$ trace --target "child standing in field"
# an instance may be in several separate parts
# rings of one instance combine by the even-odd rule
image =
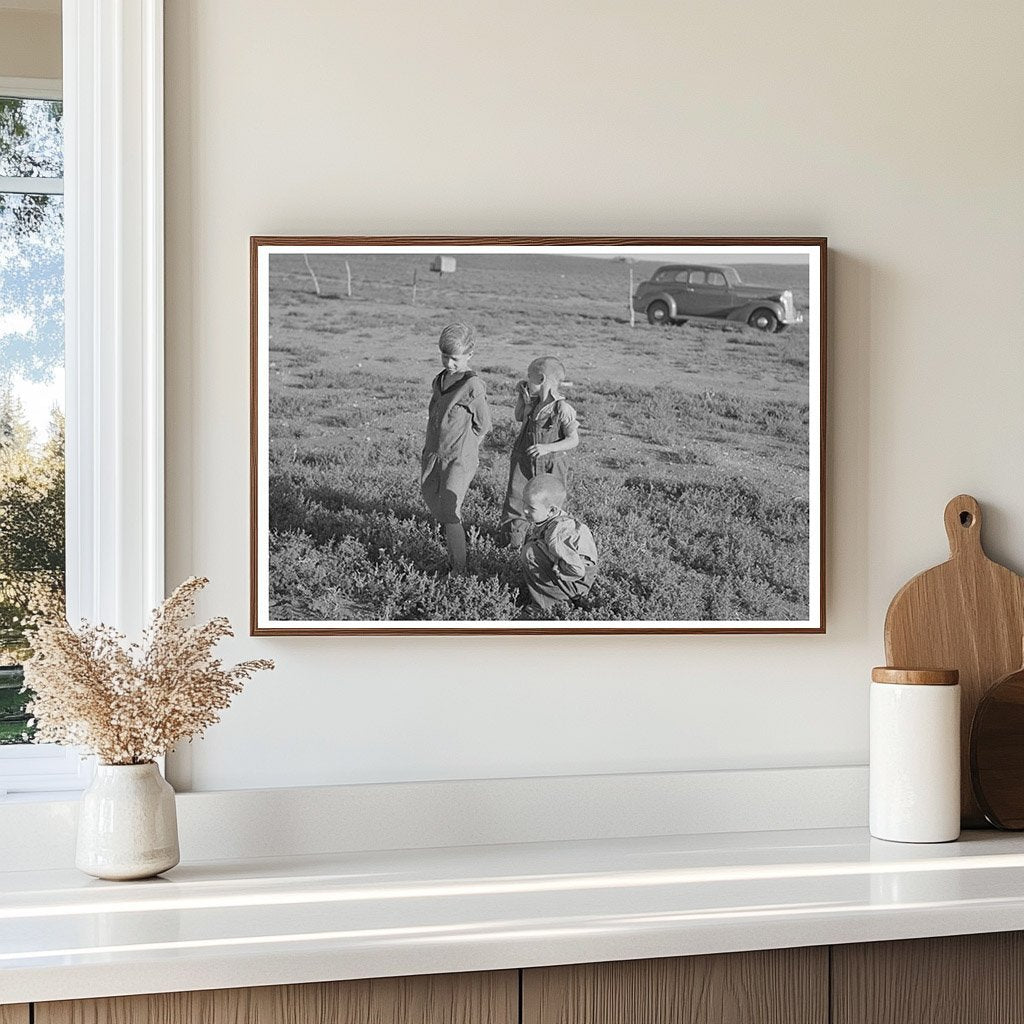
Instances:
[[[509,545],[518,549],[522,546],[528,526],[523,503],[524,489],[529,481],[540,474],[549,474],[559,478],[564,488],[568,488],[568,453],[579,445],[577,413],[561,394],[560,388],[565,380],[564,365],[556,358],[548,356],[535,359],[528,367],[527,380],[518,383],[514,417],[522,425],[512,450],[509,480],[502,515],[503,532]]]
[[[551,474],[542,474],[530,479],[524,490],[524,513],[531,525],[521,552],[524,581],[532,604],[543,610],[549,610],[560,604],[572,604],[578,607],[589,607],[588,597],[597,571],[597,549],[591,532],[587,526],[567,513],[562,507],[566,498],[565,486],[559,478]]]
[[[466,567],[466,536],[461,520],[462,502],[478,468],[480,440],[492,428],[484,384],[468,366],[474,350],[474,331],[468,324],[454,323],[444,327],[438,342],[443,370],[433,380],[424,448],[421,463],[421,493],[432,515],[443,527],[450,568],[453,573],[463,573]]]

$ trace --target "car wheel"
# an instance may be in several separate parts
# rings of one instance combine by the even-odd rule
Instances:
[[[654,301],[648,307],[647,312],[647,316],[649,323],[656,326],[670,323],[670,312],[667,304],[661,301]]]
[[[779,327],[779,321],[774,312],[766,308],[758,308],[751,315],[748,320],[748,324],[760,330],[768,332],[773,332]]]

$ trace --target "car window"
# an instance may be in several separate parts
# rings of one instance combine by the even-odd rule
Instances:
[[[707,284],[720,287],[724,287],[726,283],[726,279],[723,273],[717,272],[708,272],[707,277]]]
[[[656,272],[652,280],[657,281],[668,281],[674,279],[674,273],[672,269],[668,268],[663,268]]]
[[[679,270],[674,274],[673,281],[680,283],[686,283],[688,279],[688,270]]]
[[[689,272],[689,284],[704,284],[706,275],[704,271],[700,270],[693,270]]]

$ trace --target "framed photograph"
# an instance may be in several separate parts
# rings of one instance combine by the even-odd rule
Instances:
[[[826,239],[818,238],[424,237],[252,237],[251,244],[251,628],[253,635],[383,633],[820,633],[825,631],[824,502],[826,358]]]

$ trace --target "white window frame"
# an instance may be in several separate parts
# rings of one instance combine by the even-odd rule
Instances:
[[[62,100],[62,84],[60,80],[0,76],[0,98],[10,98],[58,101]],[[28,194],[64,194],[64,178],[44,177],[9,177],[0,175],[0,192]]]
[[[113,625],[132,636],[140,632],[148,614],[164,596],[163,195],[163,0],[63,0],[63,83],[57,83],[57,95],[63,92],[65,143],[65,289],[67,606],[70,621],[84,618]],[[83,788],[91,776],[93,763],[57,746],[13,746],[0,750],[0,791],[50,793]]]

